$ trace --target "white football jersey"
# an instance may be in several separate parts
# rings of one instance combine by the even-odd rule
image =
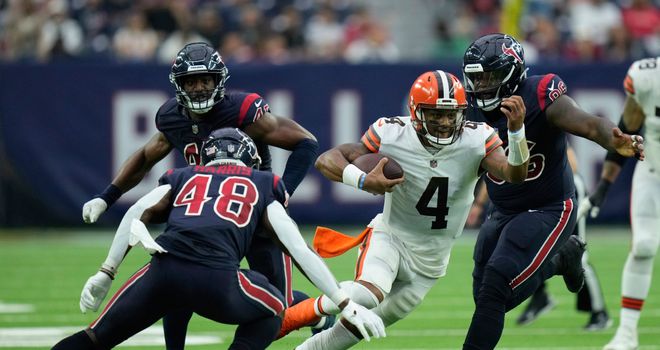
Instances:
[[[645,134],[645,150],[646,160],[653,169],[660,170],[660,57],[638,60],[632,64],[624,81],[624,87],[628,95],[632,97],[639,105],[643,110],[645,116],[644,120]]]
[[[461,136],[452,144],[444,147],[434,154],[421,143],[409,117],[379,118],[362,137],[362,142],[373,152],[379,152],[397,161],[403,167],[405,180],[402,184],[395,186],[393,192],[385,194],[385,198],[382,219],[377,221],[375,225],[385,225],[383,230],[399,237],[410,250],[414,263],[423,274],[432,277],[440,277],[444,274],[453,242],[461,234],[473,200],[473,192],[479,176],[481,162],[487,154],[501,146],[502,142],[494,129],[483,123],[467,122]]]

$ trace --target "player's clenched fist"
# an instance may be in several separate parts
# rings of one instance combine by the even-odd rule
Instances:
[[[500,110],[503,114],[504,113],[507,119],[507,129],[513,132],[517,131],[522,128],[526,112],[525,104],[524,103],[522,97],[516,95],[505,98],[503,98],[501,103]]]
[[[103,199],[99,198],[95,198],[85,203],[83,207],[82,212],[83,219],[85,223],[92,223],[96,222],[100,215],[107,209],[108,205]]]

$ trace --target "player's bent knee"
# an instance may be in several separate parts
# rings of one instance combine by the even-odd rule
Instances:
[[[361,283],[356,282],[352,281],[344,281],[340,283],[341,288],[348,294],[351,300],[363,306],[368,309],[371,309],[379,305],[382,299],[383,295],[374,285],[368,284],[372,287],[376,289],[375,292],[380,292],[380,298],[368,287]]]
[[[645,239],[640,239],[634,243],[632,251],[634,258],[639,259],[652,258],[656,255],[658,248],[659,240],[652,238],[647,238]]]
[[[412,290],[407,290],[389,298],[381,305],[379,314],[386,325],[390,325],[404,318],[409,314],[420,304],[423,299],[423,295],[419,295]]]

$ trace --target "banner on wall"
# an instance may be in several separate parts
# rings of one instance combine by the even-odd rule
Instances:
[[[174,94],[168,79],[169,67],[147,65],[77,64],[57,65],[0,65],[0,74],[4,83],[0,88],[0,226],[82,225],[81,205],[108,185],[124,160],[150,139],[156,132],[154,117],[159,106]],[[274,114],[292,118],[316,135],[322,151],[339,144],[358,141],[365,129],[377,118],[404,114],[407,93],[414,78],[424,71],[438,68],[431,65],[305,65],[280,66],[250,65],[230,67],[231,77],[226,86],[230,89],[257,92],[266,98]],[[302,224],[366,224],[382,208],[382,197],[358,192],[344,185],[327,181],[316,169],[312,169],[291,200],[291,215]],[[568,93],[586,110],[616,121],[622,109],[624,97],[621,83],[628,67],[624,64],[610,65],[550,66],[532,67],[529,74],[558,73],[568,85]],[[182,156],[173,151],[168,157],[155,166],[142,183],[125,195],[100,220],[100,224],[115,225],[131,203],[155,186],[160,175],[170,168],[185,165]],[[627,220],[631,167],[629,164],[609,195],[600,217],[616,221]],[[572,142],[580,159],[580,169],[590,189],[595,187],[605,151],[587,140],[572,138]],[[273,149],[274,171],[281,174],[288,155],[286,151]],[[446,70],[460,76],[460,66],[442,66]]]

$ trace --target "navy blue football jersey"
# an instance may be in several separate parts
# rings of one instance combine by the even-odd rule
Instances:
[[[517,212],[544,206],[550,203],[562,201],[572,196],[574,192],[574,186],[572,172],[567,160],[567,136],[565,132],[551,124],[548,120],[545,113],[546,108],[567,91],[567,87],[560,77],[554,74],[547,74],[540,76],[530,76],[522,82],[516,94],[521,96],[525,104],[526,114],[524,122],[526,137],[530,154],[528,173],[526,181],[521,184],[513,184],[505,182],[487,173],[486,180],[489,195],[494,204],[501,209]],[[508,152],[507,118],[497,110],[490,112],[483,112],[471,103],[467,111],[469,120],[486,122],[497,130],[500,137],[504,143],[503,147]]]
[[[202,143],[213,130],[226,127],[235,127],[242,130],[259,119],[264,113],[269,112],[269,105],[261,96],[255,93],[231,92],[227,91],[222,101],[217,104],[199,121],[194,121],[184,114],[184,108],[177,103],[176,98],[171,99],[161,106],[156,115],[156,125],[159,131],[163,133],[171,144],[182,154],[189,165],[200,165],[200,155]],[[255,140],[262,162],[259,169],[271,171],[271,157],[267,144]]]
[[[277,175],[270,172],[234,165],[201,166],[197,165],[171,170],[162,176],[158,183],[172,185],[171,208],[164,233],[156,239],[170,254],[215,268],[238,268],[239,263],[246,253],[251,243],[253,235],[262,218],[266,207],[275,200],[286,206],[288,197],[284,184]]]

